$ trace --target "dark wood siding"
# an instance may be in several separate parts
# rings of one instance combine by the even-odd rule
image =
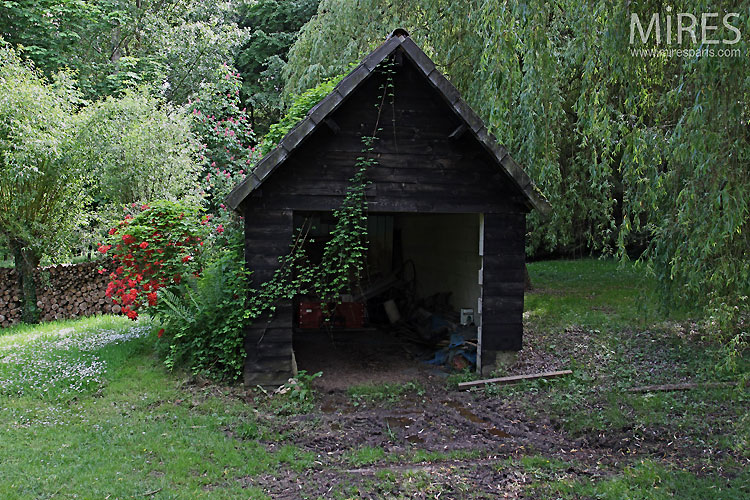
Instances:
[[[441,97],[410,65],[406,64],[398,70],[395,83],[394,107],[387,101],[380,116],[378,139],[374,146],[378,165],[369,170],[368,177],[374,182],[368,191],[369,207],[371,211],[392,212],[494,213],[524,210],[523,197],[512,188],[510,179],[478,141],[466,133],[455,139],[447,137],[461,125],[460,118],[442,101]],[[319,127],[252,196],[256,197],[249,203],[259,203],[267,209],[332,210],[338,207],[354,172],[356,159],[362,154],[361,136],[373,134],[378,114],[375,105],[382,76],[374,75],[331,116],[338,131],[324,125]]]
[[[525,224],[525,213],[507,213],[503,214],[486,214],[484,220],[483,294],[482,315],[482,358],[485,363],[492,358],[491,351],[506,350],[520,350],[522,341],[522,320],[524,297],[524,276],[525,254],[524,246]]]
[[[279,304],[274,314],[256,320],[246,331],[245,340],[245,348],[247,355],[244,368],[244,383],[248,386],[267,386],[283,384],[291,374],[292,368],[292,308],[289,302]],[[245,252],[248,268],[253,271],[252,280],[255,285],[260,284],[270,279],[278,265],[278,256],[286,254],[290,246],[293,229],[292,211],[270,211],[248,206],[244,212],[245,220]]]
[[[525,214],[529,209],[524,197],[498,163],[470,133],[462,132],[462,119],[406,60],[404,65],[397,68],[393,104],[387,99],[381,113],[374,150],[378,165],[369,169],[368,207],[371,212],[440,213],[485,213],[483,313],[483,355],[493,359],[492,351],[521,349],[522,327]],[[287,252],[292,235],[293,211],[328,211],[339,208],[362,150],[361,136],[372,134],[376,127],[378,90],[383,81],[383,76],[375,72],[330,117],[330,125],[321,125],[291,153],[282,165],[242,202],[242,209],[246,219],[246,257],[256,284],[269,279],[278,265],[278,256]],[[272,321],[257,321],[247,330],[246,343],[248,356],[245,368],[245,384],[271,385],[283,383],[291,373],[293,313],[289,304],[283,304]]]

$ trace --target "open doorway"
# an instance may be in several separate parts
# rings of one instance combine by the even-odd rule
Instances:
[[[442,368],[448,370],[474,369],[477,364],[477,346],[481,328],[482,268],[482,214],[467,214],[376,213],[368,217],[368,257],[362,280],[341,298],[341,303],[333,306],[319,304],[314,297],[297,297],[294,302],[294,349],[298,368],[309,373],[324,371],[324,378],[346,380],[347,385],[358,382],[398,381],[413,378],[414,370]],[[294,213],[297,227],[308,224],[311,242],[308,246],[308,254],[312,260],[319,259],[335,222],[330,212]]]

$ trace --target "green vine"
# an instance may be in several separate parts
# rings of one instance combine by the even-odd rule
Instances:
[[[288,253],[280,258],[280,265],[271,278],[252,291],[245,317],[253,322],[269,311],[272,317],[277,303],[282,300],[291,300],[295,295],[312,293],[320,299],[323,304],[340,300],[340,296],[361,280],[366,261],[368,247],[366,190],[370,182],[367,177],[367,170],[379,164],[374,156],[374,145],[379,136],[382,112],[388,98],[392,106],[394,102],[394,69],[392,63],[386,62],[377,69],[385,75],[385,82],[380,86],[376,105],[378,112],[372,134],[361,138],[362,147],[360,156],[356,159],[354,176],[350,178],[344,199],[341,204],[333,213],[336,223],[331,233],[331,239],[326,243],[320,264],[311,264],[305,248],[310,228],[309,222],[298,229]]]

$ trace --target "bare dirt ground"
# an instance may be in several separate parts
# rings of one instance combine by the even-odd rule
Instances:
[[[295,334],[295,353],[299,369],[311,374],[320,372],[324,375],[314,381],[314,388],[319,392],[345,391],[351,387],[364,384],[373,385],[388,383],[406,383],[419,376],[426,369],[425,365],[415,360],[415,346],[402,342],[387,333],[375,331],[342,333],[308,332]]]
[[[298,365],[309,373],[323,370],[323,376],[314,380],[315,398],[312,412],[280,418],[272,413],[259,415],[267,427],[285,438],[264,441],[269,450],[275,450],[289,442],[315,457],[313,467],[303,470],[284,469],[279,473],[246,478],[248,485],[262,488],[273,498],[539,498],[529,485],[548,480],[594,481],[617,474],[627,465],[646,459],[658,460],[700,474],[722,474],[721,468],[702,470],[706,457],[718,460],[730,451],[696,447],[693,442],[682,438],[672,429],[646,427],[635,432],[632,426],[574,435],[565,431],[555,415],[544,407],[544,400],[533,392],[507,397],[482,391],[466,392],[449,387],[445,374],[413,359],[413,352],[397,343],[339,343],[335,348],[318,339],[310,350],[297,345]],[[564,368],[578,353],[576,345],[593,342],[580,331],[553,356],[536,347],[530,340],[509,373],[527,373]],[[360,384],[388,384],[394,395],[377,398],[356,398],[353,393]],[[522,465],[523,457],[541,457],[554,465],[531,469]],[[577,411],[600,412],[597,401],[592,401]]]

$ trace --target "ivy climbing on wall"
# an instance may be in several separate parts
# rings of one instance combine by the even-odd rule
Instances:
[[[333,213],[336,223],[324,248],[321,263],[313,264],[307,254],[305,243],[309,241],[310,224],[309,220],[297,230],[289,252],[280,259],[280,265],[270,280],[261,284],[250,292],[250,301],[245,316],[250,322],[259,319],[267,312],[274,313],[276,304],[283,300],[288,300],[299,294],[312,294],[325,304],[339,301],[341,295],[351,291],[360,281],[365,268],[368,245],[366,189],[370,183],[366,173],[378,164],[374,154],[374,147],[382,130],[381,122],[385,108],[389,104],[392,110],[395,102],[394,69],[393,61],[385,60],[375,71],[385,78],[380,86],[374,106],[378,109],[372,134],[361,136],[362,149],[354,165],[354,174],[350,179],[342,204]]]

